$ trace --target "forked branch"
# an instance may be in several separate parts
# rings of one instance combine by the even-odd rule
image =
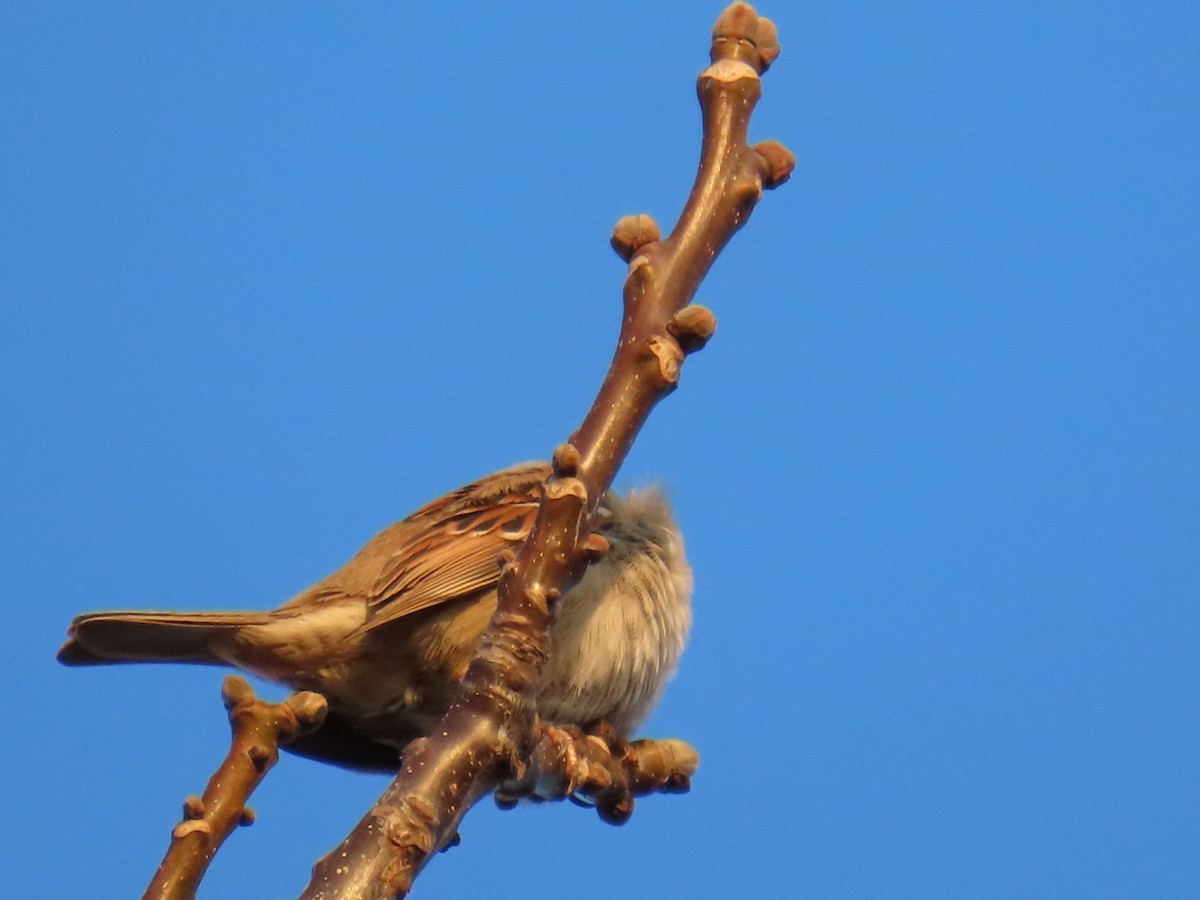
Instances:
[[[676,387],[684,356],[701,348],[716,328],[711,312],[689,303],[718,253],[749,216],[764,190],[786,181],[795,162],[783,145],[771,142],[750,146],[746,138],[751,113],[761,93],[760,76],[779,53],[774,25],[742,2],[726,9],[714,27],[710,66],[699,76],[698,91],[704,120],[699,173],[678,223],[664,240],[648,215],[623,218],[614,231],[613,246],[628,263],[621,332],[613,360],[596,399],[579,429],[554,453],[554,473],[543,486],[543,498],[532,534],[507,566],[500,581],[497,610],[463,682],[460,693],[432,734],[409,745],[398,777],[343,843],[317,864],[304,898],[387,898],[404,896],[431,855],[453,842],[463,815],[477,800],[508,782],[517,784],[530,767],[558,764],[531,756],[537,744],[535,691],[546,660],[549,633],[558,599],[578,581],[590,559],[603,552],[603,542],[588,534],[588,521],[654,406]],[[689,768],[645,750],[659,771],[691,773]],[[657,789],[680,789],[684,783],[667,776]],[[621,803],[610,803],[611,820],[621,820]],[[578,779],[579,767],[556,767]],[[634,793],[628,785],[617,792],[625,799]],[[610,768],[597,761],[588,771]],[[636,781],[637,765],[625,770]],[[668,757],[678,748],[663,744]],[[604,787],[592,785],[598,798]]]
[[[275,705],[256,698],[250,685],[241,677],[230,675],[223,682],[222,693],[231,728],[231,745],[227,756],[210,780],[203,795],[185,799],[183,819],[173,830],[170,845],[144,896],[144,900],[182,900],[194,897],[200,881],[221,844],[238,825],[250,825],[255,817],[245,804],[250,795],[277,760],[280,746],[317,729],[324,720],[327,708],[325,698],[311,692],[300,692]]]

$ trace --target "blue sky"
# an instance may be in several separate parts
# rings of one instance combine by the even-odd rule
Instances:
[[[500,813],[484,803],[466,820],[463,845],[431,864],[418,896],[645,893],[658,896],[955,897],[1192,897],[1200,895],[1200,475],[1199,10],[1190,3],[784,3],[759,5],[779,23],[782,47],[751,132],[785,141],[801,160],[792,182],[767,197],[700,290],[721,328],[644,431],[618,483],[659,479],[672,491],[697,575],[695,634],[679,675],[645,733],[690,739],[704,756],[693,794],[646,799],[622,830],[568,805]],[[617,325],[623,268],[606,243],[619,216],[644,210],[670,226],[694,174],[699,125],[693,86],[719,4],[613,2],[595,5],[18,3],[5,8],[0,51],[2,527],[9,721],[3,791],[15,825],[6,880],[15,896],[135,897],[156,865],[184,795],[200,790],[227,743],[216,669],[61,670],[52,656],[73,613],[113,607],[269,608],[336,567],[379,528],[447,489],[513,461],[544,456],[578,423],[606,367]],[[235,835],[216,862],[203,897],[292,897],[386,783],[287,758],[255,797],[259,823]]]

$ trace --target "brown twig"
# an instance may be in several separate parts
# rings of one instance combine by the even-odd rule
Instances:
[[[236,826],[252,824],[255,815],[245,804],[250,795],[277,760],[279,746],[316,729],[326,717],[326,700],[313,692],[298,692],[277,705],[257,699],[250,685],[241,677],[230,675],[223,682],[222,695],[228,714],[232,735],[229,753],[209,782],[202,797],[191,796],[185,800],[183,819],[173,830],[170,846],[143,897],[147,900],[180,900],[194,897],[199,883],[217,851]]]
[[[461,692],[431,735],[408,746],[398,778],[338,848],[318,862],[303,898],[387,898],[404,896],[431,854],[451,843],[463,815],[476,801],[522,770],[534,746],[534,692],[544,665],[556,600],[579,579],[590,557],[604,549],[588,539],[587,520],[614,477],[642,424],[658,401],[676,387],[683,356],[702,347],[716,327],[710,311],[688,304],[721,248],[745,222],[763,192],[786,181],[794,161],[789,152],[776,142],[749,146],[746,137],[751,112],[762,91],[759,77],[779,52],[774,26],[745,3],[735,3],[722,14],[713,30],[712,63],[699,77],[698,88],[703,115],[703,139],[699,172],[680,219],[667,239],[658,240],[658,228],[647,215],[623,218],[614,231],[613,246],[629,264],[620,337],[612,364],[593,406],[569,443],[558,448],[533,532],[501,577],[497,610],[463,682]]]

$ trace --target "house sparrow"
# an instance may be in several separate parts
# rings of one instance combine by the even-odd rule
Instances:
[[[343,567],[271,612],[100,612],[76,617],[57,659],[71,666],[132,662],[182,662],[231,665],[294,689],[318,691],[328,699],[329,714],[323,727],[287,747],[294,752],[351,768],[395,771],[403,747],[432,728],[447,708],[496,607],[501,554],[527,538],[537,510],[539,486],[551,471],[545,463],[528,463],[506,469],[442,497],[376,535]],[[548,721],[588,728],[604,721],[625,736],[650,712],[679,659],[690,627],[691,572],[666,499],[652,488],[621,497],[608,492],[597,510],[593,528],[610,542],[608,552],[589,567],[580,583],[563,597],[551,636],[550,655],[536,693],[539,714]]]

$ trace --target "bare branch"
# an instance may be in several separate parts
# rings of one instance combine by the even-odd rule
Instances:
[[[782,183],[791,171],[791,155],[779,144],[749,146],[746,139],[750,115],[761,92],[760,76],[779,53],[773,25],[744,3],[735,3],[724,12],[714,28],[711,64],[699,77],[698,88],[703,115],[703,139],[699,172],[680,219],[668,237],[659,241],[657,227],[649,216],[625,217],[613,233],[613,248],[630,263],[624,291],[624,315],[617,350],[599,394],[579,429],[554,455],[554,475],[545,483],[542,504],[532,533],[500,578],[498,608],[463,682],[461,692],[432,734],[408,746],[399,776],[341,845],[317,864],[304,898],[383,898],[404,896],[431,855],[454,841],[461,818],[476,800],[524,772],[535,745],[535,690],[545,662],[556,602],[581,577],[590,556],[602,550],[587,543],[587,519],[606,491],[645,420],[658,401],[676,387],[684,355],[702,347],[716,327],[709,311],[688,305],[720,249],[745,222],[764,190]],[[686,770],[664,760],[661,750],[643,754],[669,773]],[[621,804],[608,805],[613,820],[622,817]],[[597,770],[615,772],[622,768],[597,765]],[[634,790],[627,786],[618,791],[627,799]]]
[[[721,249],[748,218],[763,190],[784,183],[794,166],[794,157],[777,141],[749,147],[746,137],[752,111],[761,94],[760,76],[779,53],[775,26],[744,3],[734,3],[723,12],[713,29],[712,63],[697,79],[703,118],[703,135],[699,171],[682,215],[666,239],[656,241],[657,227],[649,216],[625,217],[614,232],[613,244],[630,265],[624,291],[625,313],[616,355],[595,403],[572,440],[582,453],[581,475],[594,504],[604,492],[653,406],[676,386],[683,354],[701,348],[715,329],[715,318],[694,313],[687,305]],[[680,329],[702,318],[697,340],[681,340]]]
[[[297,692],[278,705],[257,699],[250,685],[242,678],[232,675],[223,680],[222,695],[232,731],[230,752],[209,781],[202,797],[191,796],[184,801],[183,820],[173,829],[170,846],[144,895],[145,900],[180,900],[193,897],[203,876],[217,851],[236,826],[253,824],[254,814],[244,803],[278,759],[278,746],[317,729],[326,717],[326,700],[313,692]]]

